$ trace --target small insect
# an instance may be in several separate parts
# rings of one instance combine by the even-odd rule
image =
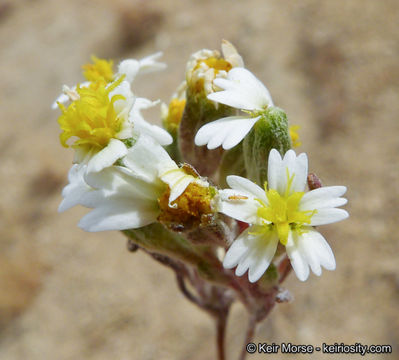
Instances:
[[[228,199],[231,200],[244,200],[248,199],[248,197],[240,195],[231,195],[233,196],[229,196]]]
[[[193,168],[190,164],[184,163],[181,167],[185,172],[186,174],[191,175],[197,178],[201,177],[200,176],[199,174],[194,167]]]

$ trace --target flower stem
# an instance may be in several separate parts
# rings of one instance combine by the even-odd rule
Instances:
[[[217,333],[217,346],[218,360],[225,360],[225,337],[226,329],[227,317],[227,313],[222,312],[221,311],[216,319]]]
[[[246,332],[246,336],[243,345],[239,360],[245,360],[247,353],[247,344],[251,342],[254,336],[256,324],[257,322],[256,314],[255,313],[250,315]]]

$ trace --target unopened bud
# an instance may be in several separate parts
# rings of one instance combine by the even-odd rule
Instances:
[[[277,149],[283,156],[291,147],[291,142],[288,125],[287,117],[285,113],[282,109],[275,107],[269,107],[261,114],[261,118],[256,123],[244,140],[243,147],[245,166],[248,178],[260,185],[267,181],[268,160],[271,149]]]

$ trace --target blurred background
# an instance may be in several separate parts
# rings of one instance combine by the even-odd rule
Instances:
[[[299,124],[302,146],[296,150],[308,152],[311,171],[316,172],[325,185],[347,185],[350,219],[321,229],[335,252],[338,267],[335,272],[324,272],[320,279],[313,275],[306,283],[301,283],[292,274],[284,284],[296,298],[292,303],[277,305],[267,320],[258,326],[255,342],[310,344],[335,343],[392,344],[395,354],[368,357],[375,359],[398,358],[399,322],[399,246],[397,226],[399,207],[399,100],[398,30],[399,4],[397,0],[352,0],[348,1],[306,0],[296,2],[264,0],[233,1],[121,0],[0,0],[0,346],[0,359],[87,359],[192,359],[215,359],[214,330],[212,319],[184,299],[177,289],[172,272],[140,253],[128,253],[124,236],[116,232],[89,234],[76,227],[85,210],[77,207],[63,214],[56,213],[73,155],[59,144],[58,112],[49,108],[64,84],[72,85],[82,80],[81,65],[89,62],[91,55],[118,60],[129,57],[139,58],[161,50],[168,67],[166,71],[141,77],[134,82],[134,90],[141,96],[167,101],[184,76],[185,64],[191,53],[202,48],[219,49],[222,38],[231,41],[243,56],[247,67],[267,85],[276,104],[286,110],[291,124]],[[237,304],[228,323],[227,349],[230,360],[237,357],[245,331],[246,312]],[[357,358],[361,356],[328,355],[328,359]],[[151,112],[148,117],[159,122],[158,112]],[[273,359],[288,358],[278,353]],[[266,358],[252,354],[249,359]]]

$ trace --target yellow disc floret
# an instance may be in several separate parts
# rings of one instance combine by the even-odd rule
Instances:
[[[161,213],[158,218],[160,222],[171,228],[190,229],[207,221],[207,216],[213,214],[211,203],[214,194],[213,193],[211,187],[205,187],[193,182],[194,183],[189,184],[183,194],[178,197],[173,203],[175,207],[169,206],[170,187],[168,187],[158,200]]]
[[[273,189],[266,190],[267,183],[265,183],[265,190],[268,201],[268,205],[258,199],[262,206],[258,208],[257,213],[258,216],[265,220],[265,226],[270,227],[275,227],[277,231],[280,241],[283,245],[287,244],[288,237],[290,229],[300,231],[302,226],[311,222],[311,218],[317,211],[299,211],[299,204],[305,192],[294,192],[290,195],[290,189],[294,176],[290,177],[287,173],[287,189],[284,194],[281,195],[277,190]]]
[[[293,125],[289,126],[289,133],[291,138],[292,146],[295,148],[300,146],[301,144],[300,140],[299,142],[299,138],[298,129],[301,127],[298,125]]]
[[[216,74],[220,71],[225,71],[227,72],[232,69],[232,65],[226,60],[222,58],[211,57],[204,60],[200,60],[197,66],[198,67],[199,67],[201,63],[205,63],[209,68],[213,68],[215,70],[215,74]]]
[[[183,99],[173,98],[169,104],[168,113],[167,117],[164,120],[164,125],[167,130],[171,133],[175,133],[177,130],[180,124],[183,114],[184,108],[186,103],[186,99]]]
[[[93,82],[97,82],[99,81],[107,83],[113,81],[114,77],[113,69],[113,60],[108,60],[100,59],[92,55],[93,64],[87,64],[82,66],[83,72],[84,77],[89,81]]]
[[[122,77],[106,88],[104,84],[98,84],[97,88],[89,87],[78,87],[76,91],[79,96],[78,100],[74,101],[66,108],[62,104],[58,104],[62,111],[58,121],[62,131],[60,138],[61,143],[64,147],[68,147],[67,140],[72,137],[77,137],[78,139],[74,141],[73,146],[86,145],[101,149],[108,145],[109,141],[117,135],[121,131],[123,119],[119,118],[114,108],[114,103],[119,100],[125,100],[125,97],[121,95],[114,95],[110,100],[109,95],[122,81]]]

